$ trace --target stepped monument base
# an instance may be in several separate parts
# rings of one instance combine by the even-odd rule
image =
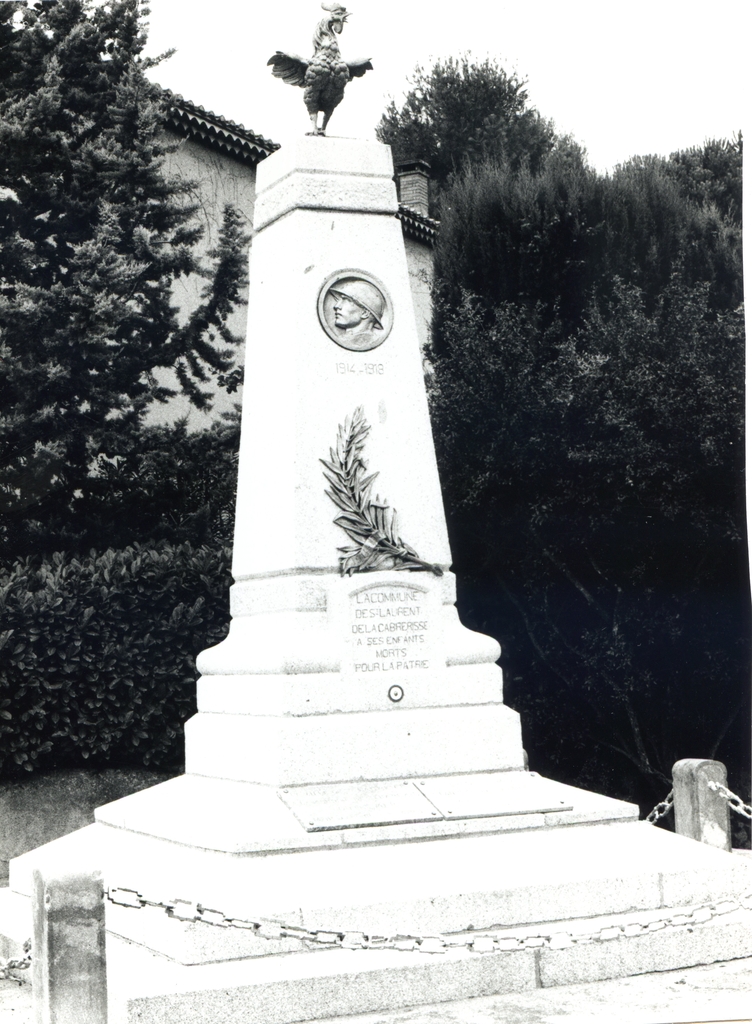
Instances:
[[[636,807],[544,779],[526,769],[518,714],[504,704],[496,641],[463,628],[457,616],[451,564],[389,151],[379,143],[312,136],[298,141],[260,164],[251,262],[250,306],[229,637],[199,657],[198,713],[186,726],[186,775],[99,808],[94,825],[12,862],[10,901],[31,893],[31,866],[43,859],[97,862],[116,901],[108,905],[112,1021],[278,1024],[675,968],[752,955],[751,863],[638,821]]]

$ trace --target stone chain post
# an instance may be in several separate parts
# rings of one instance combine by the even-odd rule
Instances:
[[[718,761],[702,759],[682,759],[673,765],[673,800],[676,833],[729,852],[732,850],[729,805],[726,796],[707,785],[711,782],[726,786],[727,776],[725,764]]]
[[[33,911],[32,980],[35,1024],[107,1024],[107,990],[105,944],[104,894],[101,872],[93,870],[86,871],[79,868],[64,869],[45,865],[34,870],[32,906]]]

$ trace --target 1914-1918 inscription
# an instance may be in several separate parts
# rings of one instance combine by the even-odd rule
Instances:
[[[425,589],[399,583],[372,585],[354,592],[351,597],[348,640],[351,653],[351,666],[356,676],[379,675],[427,670],[431,665],[432,616]]]

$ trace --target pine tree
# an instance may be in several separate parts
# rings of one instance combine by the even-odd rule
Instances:
[[[0,43],[3,56],[0,84],[0,548],[60,547],[66,533],[75,539],[75,510],[96,488],[101,469],[123,454],[151,403],[165,401],[174,393],[156,382],[154,370],[173,367],[183,391],[197,407],[206,408],[211,397],[205,383],[222,378],[232,367],[232,348],[239,340],[227,329],[227,317],[239,300],[244,274],[244,238],[239,214],[229,207],[210,268],[199,265],[194,249],[201,235],[188,194],[192,184],[166,176],[163,94],[144,74],[155,62],[142,56],[146,38],[139,0],[57,0],[37,4],[0,3]],[[207,279],[200,306],[182,323],[171,295],[174,280],[196,272]]]
[[[399,110],[392,99],[376,130],[377,139],[392,146],[396,162],[421,158],[431,163],[431,175],[435,192],[443,186],[450,176],[467,166],[490,159],[507,163],[515,170],[524,164],[537,171],[544,156],[553,146],[556,138],[553,125],[528,104],[524,81],[515,74],[509,75],[497,62],[487,59],[479,64],[465,56],[438,60],[430,70],[420,67],[415,68],[403,106]]]

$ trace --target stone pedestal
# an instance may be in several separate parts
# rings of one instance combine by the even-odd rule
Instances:
[[[250,305],[229,637],[199,656],[198,713],[186,726],[186,775],[98,809],[97,821],[80,841],[97,849],[108,885],[136,889],[155,900],[195,900],[237,918],[260,916],[311,929],[421,935],[557,921],[557,934],[576,918],[604,918],[603,931],[623,936],[618,957],[597,957],[602,977],[647,970],[640,928],[608,924],[614,915],[691,905],[740,891],[749,880],[749,864],[638,822],[636,807],[551,782],[525,770],[518,714],[504,705],[496,641],[465,629],[458,620],[446,533],[389,150],[378,143],[313,137],[302,139],[260,164],[250,278]],[[181,966],[169,975],[180,992],[166,993],[166,973],[144,990],[145,960],[125,974],[122,1019],[216,1021],[256,1019],[285,1022],[499,991],[519,983],[536,984],[544,961],[529,949],[514,963],[465,951],[434,962],[400,951],[314,951],[302,941],[172,920],[157,908],[136,910],[112,906],[107,927],[148,957],[152,950]],[[552,985],[590,975],[579,948],[550,958]],[[676,967],[700,961],[695,946],[666,943],[659,963]],[[723,958],[729,932],[714,931],[708,924],[707,956]],[[11,866],[11,886],[25,892],[33,856]]]
[[[200,899],[236,905],[256,872],[274,865],[274,879],[261,885],[267,914],[300,916],[303,898],[286,896],[296,866],[320,861],[319,874],[349,875],[345,860],[331,861],[328,850],[371,846],[368,872],[356,872],[358,889],[377,872],[413,879],[409,849],[387,852],[390,844],[532,829],[555,821],[616,820],[634,816],[634,809],[596,798],[585,807],[571,792],[525,771],[519,716],[503,704],[498,643],[461,626],[455,607],[455,591],[412,303],[389,149],[376,143],[305,137],[260,166],[250,276],[250,308],[229,636],[199,657],[198,713],[186,726],[186,777],[97,811],[107,861],[139,887],[202,889]],[[225,934],[193,943],[174,926],[143,929],[147,918],[113,910],[113,927],[186,963],[271,949],[256,939]],[[399,896],[383,894],[382,928],[395,914],[405,929],[410,917]],[[333,883],[323,905],[351,919],[353,894],[343,901]],[[461,849],[443,867],[430,868],[431,856],[449,856],[452,846],[420,854],[428,872],[438,878]],[[464,913],[446,903],[445,928],[459,927]]]
[[[322,914],[354,917],[353,894],[343,899],[336,883],[350,875],[349,859],[330,860],[330,851],[372,846],[367,872],[355,871],[356,890],[380,871],[414,886],[410,849],[387,852],[392,844],[516,831],[562,821],[622,820],[635,810],[604,799],[586,800],[525,770],[518,713],[503,705],[498,643],[463,627],[456,613],[454,584],[400,223],[389,148],[372,142],[303,137],[260,167],[250,274],[250,311],[234,550],[230,632],[225,642],[199,655],[198,714],[186,724],[186,776],[97,811],[105,858],[126,886],[201,892],[200,900],[259,911],[299,921],[305,900],[289,888],[333,872]],[[254,937],[205,933],[114,908],[112,928],[186,963],[297,948],[288,941],[271,947]],[[405,929],[410,917],[401,896],[382,894],[381,928],[396,915]],[[464,913],[449,898],[445,927],[459,927]],[[449,868],[431,867],[428,848],[421,857],[431,878]]]
[[[232,622],[228,639],[199,657],[199,713],[186,728],[186,772],[276,786],[389,779],[524,767],[518,716],[503,706],[497,642],[461,627],[454,605],[455,593],[413,309],[389,149],[376,143],[309,137],[300,140],[260,166],[250,276],[250,313],[233,565]],[[365,433],[359,448],[346,456],[362,463],[360,477],[379,474],[370,486],[370,502],[381,500],[387,529],[398,509],[396,532],[431,569],[411,571],[392,559],[371,571],[340,575],[340,548],[354,544],[335,519],[343,511],[331,500],[333,464],[338,466],[337,440],[358,416]],[[365,304],[354,308],[358,331],[336,325],[335,297],[351,294]]]

